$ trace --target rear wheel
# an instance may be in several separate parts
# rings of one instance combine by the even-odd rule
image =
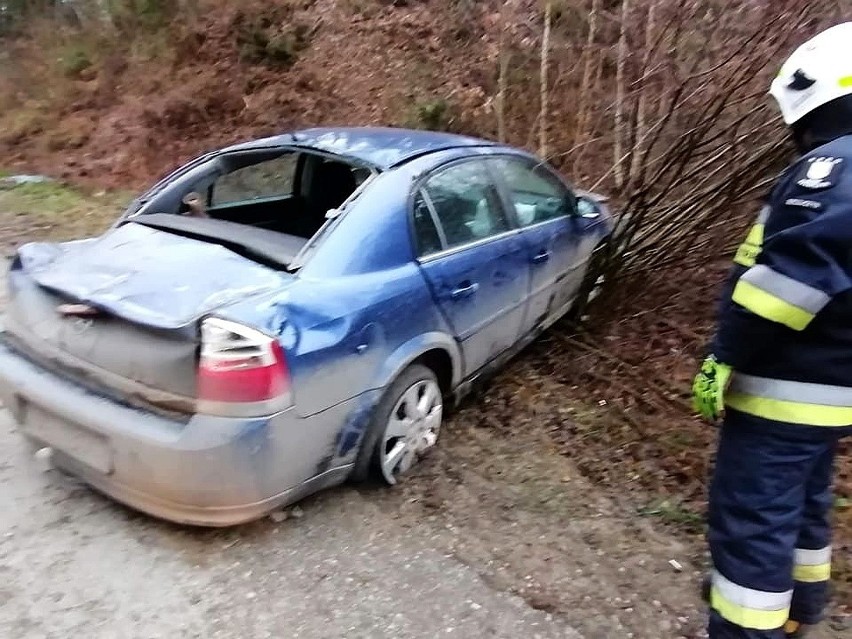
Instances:
[[[390,485],[396,484],[437,442],[441,429],[443,414],[442,393],[435,373],[424,365],[414,364],[407,368],[389,387],[376,409],[361,450],[355,473],[356,479],[371,475]]]

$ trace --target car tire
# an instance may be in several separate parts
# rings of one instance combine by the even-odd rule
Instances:
[[[372,416],[352,474],[353,479],[361,481],[371,479],[390,485],[398,483],[404,476],[437,442],[442,423],[443,411],[443,398],[436,374],[429,368],[420,364],[413,364],[402,372],[386,390]]]

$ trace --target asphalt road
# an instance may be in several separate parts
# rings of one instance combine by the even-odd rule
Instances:
[[[431,527],[396,518],[379,490],[363,492],[347,486],[309,499],[283,521],[266,520],[236,529],[214,531],[177,527],[139,515],[106,499],[53,470],[43,470],[17,434],[7,412],[0,408],[0,637],[20,639],[80,637],[135,639],[199,637],[304,638],[363,637],[426,638],[443,637],[580,638],[579,634],[556,619],[483,582],[475,570],[436,550]]]

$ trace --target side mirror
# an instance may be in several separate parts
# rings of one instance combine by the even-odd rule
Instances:
[[[586,219],[594,219],[600,217],[601,213],[601,208],[599,203],[595,200],[589,197],[583,196],[576,197],[576,215]]]

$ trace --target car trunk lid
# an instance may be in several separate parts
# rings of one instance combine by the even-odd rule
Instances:
[[[17,345],[63,372],[95,385],[119,391],[121,395],[178,410],[192,410],[196,389],[199,335],[198,323],[201,318],[238,301],[282,289],[294,276],[256,263],[222,246],[131,223],[117,228],[97,239],[58,244],[36,243],[21,247],[13,264],[6,329]]]

